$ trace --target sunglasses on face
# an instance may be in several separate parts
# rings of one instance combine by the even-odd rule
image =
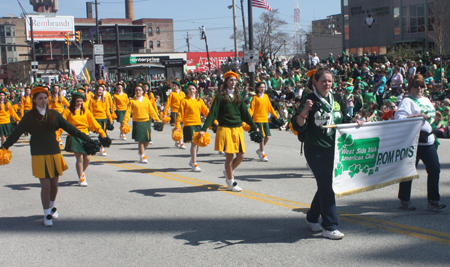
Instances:
[[[417,88],[421,87],[419,88],[425,88],[425,85],[420,84],[416,84],[411,87],[418,89]]]

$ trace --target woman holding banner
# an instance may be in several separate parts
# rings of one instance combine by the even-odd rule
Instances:
[[[310,226],[312,231],[317,232],[322,231],[322,236],[331,239],[342,239],[345,235],[338,230],[338,218],[335,199],[335,195],[332,187],[335,139],[335,129],[327,126],[342,122],[352,122],[352,119],[348,116],[347,107],[342,101],[335,101],[331,88],[333,83],[333,75],[330,71],[320,68],[311,77],[313,92],[303,97],[299,108],[291,121],[294,130],[298,132],[298,137],[300,141],[304,142],[305,155],[307,162],[315,177],[318,188],[312,201],[310,210],[307,212],[306,223]],[[362,125],[362,121],[357,120],[358,127]],[[318,221],[319,217],[322,217],[322,225]]]
[[[423,123],[420,132],[416,161],[416,167],[420,159],[425,164],[428,177],[427,184],[428,210],[439,211],[447,206],[440,202],[439,186],[440,172],[440,165],[435,143],[435,137],[432,133],[432,128],[431,124],[434,120],[436,111],[429,99],[423,96],[425,85],[423,75],[415,74],[408,84],[409,96],[404,98],[400,104],[395,115],[395,119],[403,119],[417,117],[423,117]],[[412,211],[416,209],[411,203],[410,200],[412,181],[400,182],[398,197],[400,200],[400,207],[405,210]]]

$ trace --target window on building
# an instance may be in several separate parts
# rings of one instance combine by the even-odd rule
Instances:
[[[12,58],[8,58],[8,63],[12,63],[13,61],[13,59]]]
[[[160,47],[160,41],[157,41],[157,47]]]
[[[344,15],[344,28],[345,40],[349,40],[349,15]]]
[[[400,33],[400,11],[399,7],[395,7],[393,11],[394,15],[394,33],[395,35],[399,35]]]
[[[15,28],[11,28],[11,36],[14,37],[15,37]]]
[[[428,9],[428,31],[434,31],[433,22],[434,24],[434,18],[433,7],[433,3],[429,3],[428,6],[427,11]]]
[[[4,29],[2,26],[0,29],[0,37],[3,37],[5,33],[4,34]]]
[[[371,46],[372,52],[372,54],[375,54],[375,52],[378,56],[379,54],[379,47],[377,46],[373,46],[372,48]]]
[[[12,46],[7,46],[7,51],[13,51],[12,48]]]
[[[13,58],[15,59],[12,61],[17,62],[17,58]]]
[[[417,4],[417,28],[418,32],[425,32],[425,17],[424,6],[423,4],[419,4],[418,6]]]
[[[149,36],[153,35],[152,27],[148,27],[148,35],[151,35]]]
[[[158,27],[156,27],[156,33],[159,34],[160,32],[160,28]]]
[[[153,41],[149,41],[149,48],[152,49],[153,49]]]
[[[379,49],[379,54],[383,55],[386,54],[387,54],[387,47],[385,46],[380,46]]]
[[[343,6],[348,6],[348,0],[343,0]]]
[[[363,54],[364,48],[362,47],[358,47],[357,50],[357,56],[363,56]]]
[[[403,33],[410,33],[425,32],[425,22],[424,7],[423,3],[418,5],[414,5],[408,6],[402,8],[402,27]],[[394,11],[394,17],[395,15],[395,9]]]
[[[402,7],[402,29],[403,33],[410,33],[409,27],[410,23],[409,21],[410,17],[410,7],[408,6],[404,6],[406,7]]]
[[[11,28],[7,28],[5,29],[6,35],[7,36],[11,36]]]

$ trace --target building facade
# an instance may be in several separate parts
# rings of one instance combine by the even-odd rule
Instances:
[[[359,56],[366,54],[386,54],[396,46],[401,45],[416,53],[422,53],[428,51],[432,52],[437,50],[436,44],[431,37],[434,31],[432,25],[435,17],[433,13],[435,1],[448,1],[446,0],[379,0],[375,1],[369,0],[341,0],[342,16],[343,26],[342,45],[347,53]],[[450,29],[450,20],[446,19],[447,29]],[[450,38],[447,38],[446,47],[450,46]],[[448,18],[450,14],[446,14]]]
[[[26,45],[25,38],[25,19],[17,17],[13,15],[8,15],[0,18],[0,44],[3,44],[0,47],[0,64],[6,64],[20,61],[29,60],[27,55],[31,49],[28,47],[2,46],[9,44],[17,44]]]

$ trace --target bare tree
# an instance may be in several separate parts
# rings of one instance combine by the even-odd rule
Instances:
[[[23,83],[28,82],[30,77],[27,71],[29,71],[29,65],[30,63],[26,61],[22,61],[18,62],[10,63],[7,66],[7,70],[8,80],[13,83]]]
[[[430,4],[429,17],[429,23],[431,27],[431,31],[428,31],[428,36],[434,41],[437,46],[439,55],[442,58],[444,51],[445,44],[449,34],[450,18],[450,0],[435,0]],[[441,68],[442,66],[442,59],[441,61]]]
[[[254,34],[254,49],[260,51],[263,57],[269,57],[272,61],[280,51],[285,48],[285,46],[290,44],[292,38],[289,34],[282,31],[283,26],[288,24],[283,20],[278,17],[278,9],[275,9],[270,12],[265,12],[259,17],[259,21],[253,24]],[[237,36],[238,40],[242,43],[244,39],[244,35],[242,30],[239,30]],[[234,39],[234,35],[231,35],[230,39]]]

